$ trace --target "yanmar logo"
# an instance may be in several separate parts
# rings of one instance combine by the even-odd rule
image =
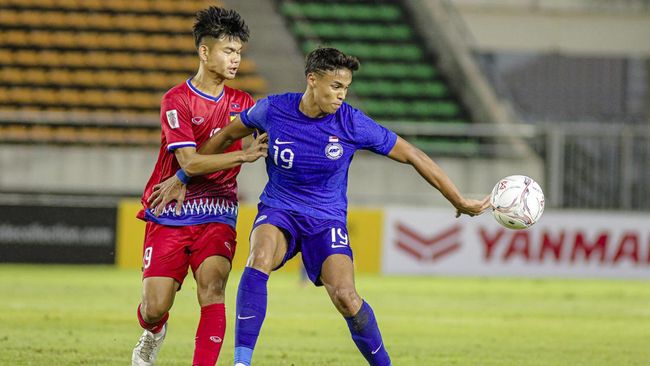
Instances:
[[[400,222],[396,222],[396,227],[397,231],[395,244],[397,248],[420,261],[427,262],[434,262],[455,252],[460,249],[460,236],[462,229],[461,224],[455,224],[438,232],[431,236],[425,236],[417,232],[413,229]]]
[[[483,249],[483,262],[490,262],[500,261],[505,263],[515,261],[522,261],[526,263],[584,264],[597,263],[604,267],[609,266],[613,267],[622,262],[627,262],[637,266],[650,266],[650,237],[637,230],[628,230],[614,233],[610,230],[592,231],[585,228],[563,229],[545,229],[537,231],[525,230],[518,231],[506,230],[501,228],[495,231],[481,226],[478,230],[480,244]]]

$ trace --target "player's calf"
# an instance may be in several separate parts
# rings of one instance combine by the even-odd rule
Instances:
[[[195,346],[192,365],[199,366],[214,366],[218,360],[224,337],[226,326],[226,320],[224,300],[225,300],[225,289],[230,269],[230,264],[228,259],[218,256],[211,256],[204,260],[195,272],[195,276],[197,284],[197,294],[201,310],[201,314],[195,337]]]
[[[364,301],[359,311],[354,316],[345,318],[349,328],[353,340],[359,350],[371,366],[391,366],[391,361],[384,345],[374,313],[371,307]]]
[[[244,366],[250,366],[253,353],[266,313],[267,305],[267,284],[269,276],[262,272],[253,268],[247,267],[242,275],[238,290],[236,305],[235,344],[235,352],[234,357],[235,365]]]

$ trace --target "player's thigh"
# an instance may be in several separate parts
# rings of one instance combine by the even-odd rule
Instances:
[[[355,315],[363,305],[363,301],[357,292],[354,283],[354,267],[352,264],[352,259],[346,255],[340,254],[335,254],[327,258],[323,264],[323,268],[320,279],[335,307],[342,315],[347,317]]]
[[[269,224],[263,224],[254,228],[251,234],[250,241],[250,251],[247,266],[262,270],[268,274],[272,270],[281,265],[286,255],[288,248],[287,238],[282,230],[276,226]]]
[[[335,254],[328,257],[323,264],[320,279],[327,291],[328,295],[339,312],[345,316],[353,316],[358,312],[362,305],[362,300],[356,291],[354,279],[354,269],[352,260],[349,256],[341,254]]]
[[[338,289],[355,290],[354,266],[352,260],[348,255],[342,254],[332,254],[323,263],[321,271],[320,279],[323,284],[329,293],[336,291]]]

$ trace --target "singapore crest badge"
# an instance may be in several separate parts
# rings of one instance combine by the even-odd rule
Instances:
[[[325,150],[325,154],[328,158],[332,160],[336,160],[340,158],[343,154],[343,148],[341,144],[340,145],[339,140],[337,136],[330,136],[329,138],[329,142],[326,147]]]

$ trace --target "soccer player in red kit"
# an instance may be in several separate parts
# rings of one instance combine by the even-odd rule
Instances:
[[[255,103],[248,93],[224,86],[224,82],[234,78],[240,64],[242,46],[249,36],[248,28],[237,12],[216,7],[212,7],[198,12],[193,30],[199,61],[197,74],[171,89],[164,95],[161,106],[162,135],[160,152],[152,175],[146,186],[142,200],[144,208],[137,217],[147,222],[143,252],[143,284],[142,299],[137,311],[137,317],[144,331],[132,354],[132,365],[153,365],[166,334],[169,311],[190,267],[197,284],[197,294],[202,313],[196,332],[194,355],[192,365],[215,366],[223,341],[226,323],[224,303],[224,293],[236,245],[235,229],[238,209],[236,177],[242,163],[254,161],[266,155],[267,146],[264,135],[253,141],[247,149],[242,150],[242,141],[237,141],[221,155],[199,155],[195,149],[229,123],[232,117]],[[157,213],[149,209],[147,199],[157,184],[175,174],[186,182],[194,175],[191,184],[187,185],[183,205],[170,203]]]

